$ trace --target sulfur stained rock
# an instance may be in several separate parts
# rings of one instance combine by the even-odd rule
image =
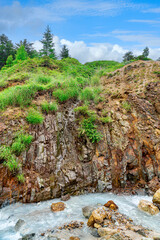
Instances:
[[[146,200],[141,200],[139,203],[138,207],[139,209],[152,215],[155,215],[159,213],[159,211],[158,207],[157,207],[150,202]]]
[[[66,205],[62,202],[58,202],[56,203],[52,203],[51,208],[51,209],[53,212],[62,211],[66,208]]]
[[[92,212],[92,215],[96,223],[98,223],[98,224],[103,222],[104,218],[107,216],[106,210],[107,209],[103,206],[98,208]]]
[[[158,204],[160,207],[160,189],[158,189],[154,195],[153,198],[153,200],[152,200],[154,204]]]
[[[105,204],[103,205],[106,207],[111,209],[112,210],[117,210],[118,208],[118,206],[111,200],[109,201]]]

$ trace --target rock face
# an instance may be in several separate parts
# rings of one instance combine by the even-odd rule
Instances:
[[[12,118],[14,112],[20,109],[14,108],[3,113],[0,117],[0,144],[11,144],[15,132],[19,130],[19,126],[22,126],[35,138],[29,149],[18,158],[22,162],[23,170],[26,180],[25,184],[19,184],[13,176],[9,173],[0,160],[0,206],[4,203],[10,203],[14,201],[31,202],[37,202],[63,196],[67,194],[74,195],[89,192],[100,192],[113,191],[115,192],[131,190],[130,192],[134,193],[139,189],[143,189],[149,193],[156,191],[160,186],[160,117],[159,113],[160,91],[160,81],[154,73],[159,66],[158,62],[156,68],[152,62],[133,63],[121,69],[116,71],[110,76],[102,78],[102,83],[105,90],[102,94],[104,101],[97,105],[92,103],[91,108],[95,110],[98,117],[102,117],[105,111],[111,116],[112,122],[107,123],[97,122],[98,129],[103,135],[103,139],[97,144],[93,143],[85,136],[79,138],[79,127],[78,118],[73,109],[77,106],[82,104],[77,101],[69,101],[59,106],[59,111],[55,114],[46,114],[43,124],[32,126],[34,125],[27,126],[24,116]],[[123,105],[124,100],[129,103],[130,109],[127,111]],[[112,93],[107,89],[118,89],[119,93]]]
[[[51,208],[52,211],[54,212],[63,211],[66,207],[64,203],[63,202],[59,202],[57,203],[52,203]]]
[[[152,203],[146,200],[141,200],[139,203],[138,207],[139,209],[152,215],[155,215],[159,213],[159,211],[158,207],[157,207]]]

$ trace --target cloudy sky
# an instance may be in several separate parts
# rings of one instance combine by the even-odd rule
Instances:
[[[125,52],[129,50],[133,51],[135,55],[141,54],[142,51],[147,45],[150,49],[150,58],[157,59],[160,55],[160,0],[75,0],[21,0],[17,1],[5,0],[0,0],[0,34],[4,33],[15,43],[26,38],[30,41],[33,42],[36,49],[41,49],[41,43],[39,42],[42,38],[46,25],[49,25],[54,35],[55,48],[58,54],[63,44],[67,45],[70,51],[70,55],[83,62],[98,60],[114,60],[121,61]]]

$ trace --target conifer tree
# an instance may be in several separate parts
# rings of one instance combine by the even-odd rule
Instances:
[[[22,60],[23,61],[27,59],[28,57],[28,55],[25,49],[24,45],[21,45],[17,50],[16,57],[16,61]]]
[[[38,54],[34,48],[33,47],[33,43],[28,42],[27,38],[26,40],[25,38],[22,42],[22,40],[18,43],[16,43],[17,49],[22,45],[24,46],[25,50],[30,58],[36,57]]]
[[[14,56],[16,51],[15,50],[14,45],[12,43],[5,34],[1,34],[3,35],[0,35],[0,70],[6,63],[6,61],[9,55],[10,55]]]
[[[66,58],[70,57],[69,56],[69,50],[66,45],[63,45],[63,47],[60,54],[61,59]]]
[[[54,46],[53,39],[53,34],[52,34],[50,29],[48,25],[43,35],[43,40],[42,38],[41,42],[43,45],[43,47],[40,52],[41,56],[49,56],[49,57],[54,59],[56,58]]]

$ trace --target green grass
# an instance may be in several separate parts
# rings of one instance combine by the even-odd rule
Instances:
[[[5,91],[0,92],[0,109],[2,110],[6,108],[8,106],[28,106],[31,102],[33,98],[34,97],[37,90],[35,85],[21,85],[23,86],[19,86],[11,87],[10,88],[3,90]]]
[[[38,76],[38,78],[36,80],[37,83],[41,84],[46,85],[52,81],[51,77],[47,76]]]
[[[84,101],[88,101],[92,100],[96,102],[98,100],[100,92],[101,92],[101,89],[97,87],[87,87],[83,89],[80,94],[80,100]]]
[[[131,111],[131,106],[127,101],[123,101],[125,102],[122,102],[122,108],[124,108],[127,112]]]
[[[36,110],[34,109],[30,109],[26,118],[26,121],[27,119],[28,123],[33,124],[39,124],[43,123],[44,118],[42,114]]]
[[[25,178],[23,174],[24,173],[20,174],[19,174],[16,176],[19,183],[24,183],[25,182]]]
[[[48,114],[50,112],[56,112],[58,110],[58,106],[56,102],[50,102],[44,101],[41,105],[42,111]]]

